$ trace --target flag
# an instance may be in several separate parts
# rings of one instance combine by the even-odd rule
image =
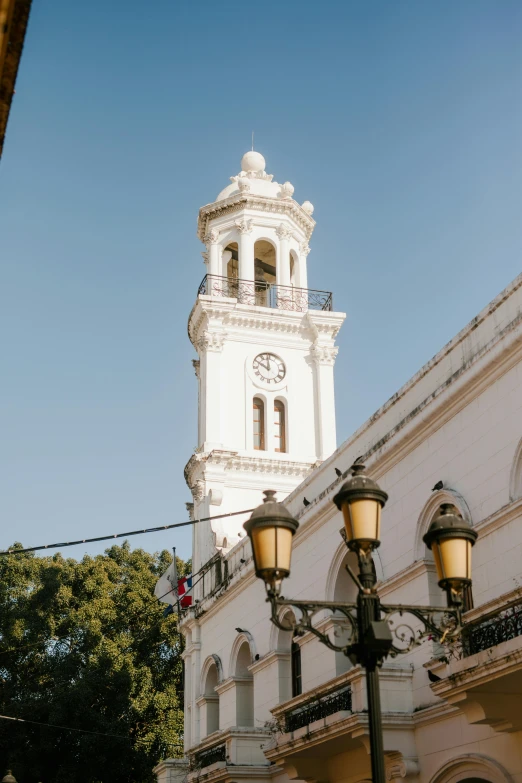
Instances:
[[[192,605],[193,597],[189,593],[192,589],[192,575],[178,579],[178,595],[180,600],[180,604],[182,608],[187,608]]]
[[[173,606],[177,605],[178,599],[177,589],[178,584],[175,549],[174,554],[173,561],[166,571],[160,578],[156,584],[154,591],[154,594],[159,601],[167,603]]]

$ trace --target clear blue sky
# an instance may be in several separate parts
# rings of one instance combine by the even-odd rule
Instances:
[[[183,468],[196,442],[196,385],[185,325],[204,269],[195,232],[198,207],[213,200],[237,170],[253,129],[270,173],[295,185],[297,198],[314,202],[317,225],[309,258],[310,286],[333,291],[336,308],[347,312],[336,369],[338,441],[344,440],[522,270],[522,3],[518,0],[439,0],[435,2],[373,0],[226,2],[162,0],[147,4],[133,0],[79,2],[34,0],[0,171],[2,381],[0,387],[0,548],[20,539],[27,546],[186,520]],[[190,556],[189,531],[135,537],[131,543],[152,550],[177,544],[180,555]],[[72,557],[104,549],[90,545],[66,550]]]

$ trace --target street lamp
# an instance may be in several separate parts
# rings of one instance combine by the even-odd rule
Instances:
[[[365,472],[364,465],[357,463],[352,466],[350,476],[333,500],[343,514],[346,545],[357,554],[359,572],[356,576],[348,565],[348,572],[358,588],[357,603],[287,600],[281,596],[282,580],[290,575],[292,539],[299,525],[284,505],[275,501],[275,491],[266,490],[263,504],[256,508],[244,526],[251,540],[256,575],[264,581],[271,608],[271,620],[279,629],[303,633],[309,631],[332,650],[343,653],[365,669],[366,679],[372,774],[373,783],[385,783],[385,772],[378,670],[386,656],[409,652],[429,635],[442,641],[455,640],[461,632],[462,592],[471,582],[471,549],[478,535],[463,518],[455,514],[450,504],[442,504],[440,514],[432,523],[423,540],[433,552],[440,585],[447,593],[447,607],[432,607],[381,604],[376,588],[376,576],[372,553],[380,544],[381,512],[389,496]],[[349,622],[350,636],[347,644],[339,646],[313,624],[314,616],[325,609],[343,616]],[[298,610],[297,619],[281,621],[280,616],[283,606]],[[420,622],[420,628],[409,627],[402,619],[394,622],[394,616],[402,618],[407,613]]]

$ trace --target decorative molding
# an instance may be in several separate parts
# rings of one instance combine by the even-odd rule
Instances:
[[[254,674],[271,665],[280,661],[290,663],[291,657],[290,652],[277,650],[271,650],[261,658],[255,661],[247,668]]]
[[[283,240],[292,238],[294,231],[292,227],[284,223],[280,223],[275,232],[279,239]]]
[[[397,779],[403,779],[409,777],[414,777],[418,775],[420,771],[419,765],[417,759],[411,758],[406,758],[402,757],[402,754],[392,755],[386,757],[386,780],[391,781]]]
[[[209,254],[208,251],[205,251],[201,253],[205,265],[208,265],[209,258]]]
[[[219,241],[220,232],[214,228],[209,230],[207,234],[204,236],[203,240],[205,244],[215,244]]]
[[[317,344],[312,346],[310,350],[311,356],[314,362],[319,365],[326,365],[333,366],[338,352],[337,346]]]
[[[311,249],[307,241],[306,241],[299,243],[299,251],[301,255],[308,256],[308,253],[309,255]]]
[[[251,188],[251,184],[248,177],[244,176],[239,176],[236,181],[239,189],[241,193],[248,193]]]
[[[286,215],[292,218],[304,233],[306,239],[309,240],[315,226],[315,220],[298,204],[292,199],[269,198],[244,192],[229,197],[221,201],[206,205],[200,209],[198,223],[198,238],[205,242],[209,221],[247,209],[273,214]]]
[[[222,352],[225,339],[225,335],[221,332],[218,333],[214,332],[210,332],[206,330],[197,342],[198,349],[201,351]]]
[[[202,465],[206,470],[217,467],[226,472],[265,474],[272,476],[278,476],[304,478],[313,470],[313,463],[305,461],[286,460],[282,458],[241,455],[237,452],[216,449],[205,453],[198,452],[193,454],[185,466],[185,480],[191,489],[197,482],[196,477]]]
[[[236,221],[235,220],[235,225],[238,230],[240,234],[251,234],[253,227],[252,223],[254,222],[250,219],[247,219],[244,217]]]
[[[204,482],[201,480],[197,480],[190,488],[193,496],[194,504],[195,505],[200,503],[204,496]]]
[[[459,783],[466,780],[486,780],[492,783],[512,783],[512,778],[504,767],[492,758],[479,754],[469,753],[447,761],[437,772],[429,783]]]
[[[211,488],[209,491],[209,501],[210,505],[219,506],[221,505],[223,498],[223,492],[221,489]]]

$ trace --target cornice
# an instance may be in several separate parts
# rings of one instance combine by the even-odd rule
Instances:
[[[368,731],[368,712],[357,712],[310,732],[309,731],[294,739],[292,733],[282,734],[276,746],[264,750],[265,755],[272,761],[286,757],[289,752],[293,754],[303,748],[310,748],[325,741],[351,734],[352,738],[360,740]],[[395,730],[399,729],[413,731],[413,718],[411,713],[382,713],[382,726],[384,730],[390,729]]]
[[[275,199],[247,193],[243,194],[239,193],[222,200],[201,207],[199,211],[197,236],[203,242],[208,232],[210,222],[216,219],[248,209],[279,215],[286,215],[292,218],[301,229],[309,241],[315,226],[315,222],[294,199]]]
[[[427,725],[454,717],[456,715],[462,715],[461,711],[456,707],[445,702],[439,702],[421,709],[417,709],[413,714],[413,719],[415,727]]]
[[[231,689],[235,687],[237,683],[242,684],[252,684],[252,677],[246,677],[230,676],[225,680],[217,685],[215,688],[216,693],[220,695]]]
[[[254,674],[270,666],[275,662],[284,661],[289,662],[291,657],[289,652],[280,651],[276,650],[272,650],[258,660],[251,664],[247,669]]]
[[[242,455],[237,452],[222,450],[214,450],[210,452],[197,452],[192,455],[184,469],[185,480],[190,488],[194,487],[197,480],[202,478],[201,473],[201,468],[207,471],[214,467],[219,467],[225,472],[244,473],[303,478],[311,472],[315,466],[314,462],[290,460],[279,457],[261,457],[246,455]]]
[[[303,326],[309,326],[305,313],[238,303],[235,298],[215,297],[200,293],[189,316],[188,325],[188,335],[194,347],[198,348],[198,342],[203,331],[214,331],[222,333],[227,329],[248,330],[260,330],[278,333],[298,335],[302,338]],[[310,344],[313,338],[310,334]]]
[[[519,518],[522,514],[522,497],[507,504],[474,526],[476,530],[482,538],[494,532],[503,526]]]

